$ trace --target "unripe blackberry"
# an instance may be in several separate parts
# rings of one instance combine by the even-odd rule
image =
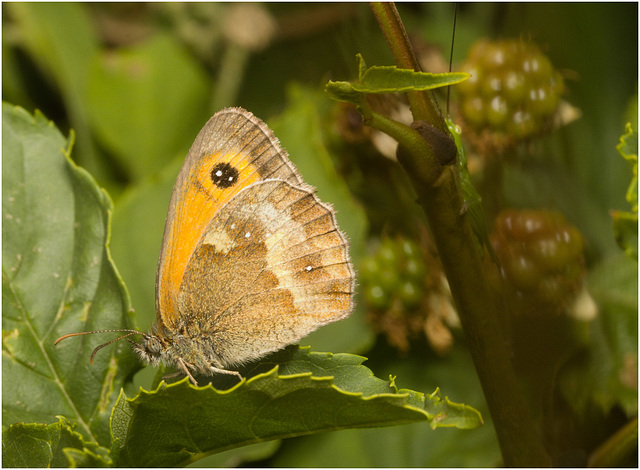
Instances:
[[[364,259],[361,268],[361,275],[362,287],[365,299],[371,307],[379,309],[389,309],[395,301],[400,301],[404,310],[417,307],[420,303],[424,294],[424,283],[427,271],[422,251],[414,242],[403,238],[395,239],[385,238],[375,253]]]
[[[380,244],[372,254],[363,260],[360,269],[361,290],[368,313],[369,320],[377,331],[383,334],[391,345],[403,353],[409,351],[411,339],[426,335],[429,342],[439,354],[445,354],[453,344],[453,339],[443,323],[442,317],[451,312],[447,311],[447,295],[443,293],[439,274],[440,268],[436,260],[412,240],[401,237],[395,238],[383,238]]]
[[[385,336],[390,345],[402,353],[409,351],[412,339],[424,337],[438,355],[446,355],[453,346],[454,338],[449,328],[459,328],[459,323],[445,276],[441,273],[441,267],[433,252],[407,238],[399,237],[393,239],[384,237],[380,244],[372,254],[364,259],[360,267],[361,290],[367,310],[369,320],[377,331]]]
[[[560,313],[570,304],[581,289],[584,276],[583,240],[579,231],[567,222],[561,213],[539,210],[519,210],[512,209],[501,212],[496,220],[496,229],[490,239],[500,262],[505,283],[505,288],[511,308],[522,313],[543,314],[547,312]]]
[[[455,87],[460,96],[460,108],[464,120],[477,134],[487,130],[500,138],[515,141],[527,139],[542,133],[548,128],[560,100],[564,88],[562,76],[553,67],[550,61],[538,48],[535,44],[521,40],[502,40],[498,41],[480,40],[472,48],[466,61],[459,69],[471,73],[471,78]]]

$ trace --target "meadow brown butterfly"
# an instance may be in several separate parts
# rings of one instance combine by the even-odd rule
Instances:
[[[250,112],[240,108],[227,108],[215,114],[196,137],[175,183],[168,211],[156,279],[156,303],[157,321],[148,333],[124,329],[74,333],[63,336],[55,342],[77,335],[119,331],[128,333],[93,349],[91,360],[102,347],[132,335],[141,335],[141,342],[132,342],[133,348],[142,360],[153,365],[164,363],[174,367],[197,385],[194,375],[232,374],[241,377],[233,368],[296,342],[320,326],[345,318],[352,312],[355,275],[349,256],[347,239],[337,227],[334,210],[319,200],[310,186],[306,185],[271,130]]]

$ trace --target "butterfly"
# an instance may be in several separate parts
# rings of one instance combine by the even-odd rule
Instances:
[[[126,337],[140,335],[140,342],[131,341],[133,349],[143,361],[152,365],[164,364],[174,367],[196,385],[195,375],[229,374],[242,378],[235,368],[298,341],[320,326],[346,318],[354,308],[355,273],[350,259],[348,239],[338,228],[334,211],[331,206],[320,201],[312,188],[306,184],[275,136],[265,123],[243,108],[229,108],[216,113],[199,132],[186,158],[173,189],[166,221],[156,280],[156,322],[148,333],[126,329],[71,333],[58,338],[57,343],[72,336],[119,331],[128,333],[93,349],[91,361],[99,349]]]

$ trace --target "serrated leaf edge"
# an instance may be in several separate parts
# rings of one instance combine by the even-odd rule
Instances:
[[[211,390],[218,394],[223,395],[232,393],[242,387],[265,378],[273,377],[279,380],[290,380],[307,377],[312,381],[325,382],[332,382],[335,376],[314,376],[312,372],[306,372],[294,374],[278,375],[279,365],[276,365],[269,371],[261,373],[249,378],[244,378],[236,384],[225,390],[220,390],[213,387],[213,384],[209,383],[203,386],[196,386],[191,383],[187,377],[170,384],[163,381],[153,390],[146,390],[141,387],[133,398],[127,398],[122,389],[116,402],[120,400],[122,396],[131,403],[142,396],[150,396],[166,389],[188,386],[190,388],[197,390]],[[398,391],[395,393],[382,393],[365,396],[363,392],[354,392],[341,389],[338,385],[331,383],[330,386],[343,394],[350,396],[362,397],[363,400],[380,397],[405,399],[411,396],[410,390],[406,392]],[[425,410],[416,407],[412,405],[405,404],[412,409],[417,410],[426,415]]]

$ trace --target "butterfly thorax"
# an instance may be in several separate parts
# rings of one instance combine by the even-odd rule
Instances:
[[[195,337],[181,334],[171,334],[162,327],[158,328],[154,325],[150,333],[143,335],[141,342],[133,344],[133,348],[142,360],[154,366],[161,364],[174,367],[184,372],[185,367],[199,374],[210,375],[212,366],[223,369],[224,365],[215,350],[216,340],[210,337],[204,338],[199,335]]]

